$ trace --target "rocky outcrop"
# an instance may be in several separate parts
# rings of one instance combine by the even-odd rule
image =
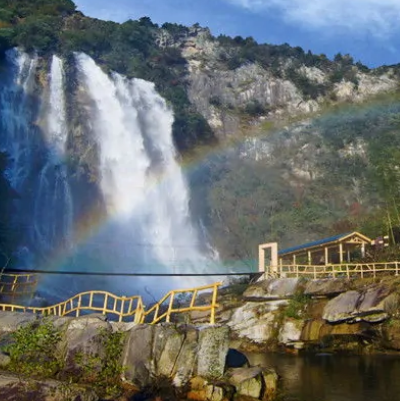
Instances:
[[[0,355],[0,366],[18,374],[33,375],[37,381],[28,380],[36,386],[38,391],[28,393],[35,399],[55,401],[61,391],[67,392],[71,400],[93,401],[109,395],[106,391],[127,387],[131,393],[150,388],[157,387],[159,382],[165,382],[171,388],[179,389],[181,393],[188,390],[196,400],[219,401],[232,399],[234,395],[245,393],[245,384],[233,385],[225,372],[232,367],[232,358],[228,358],[229,340],[229,327],[225,325],[213,325],[197,326],[182,324],[163,323],[155,325],[124,323],[112,324],[101,315],[89,315],[76,318],[58,317],[39,318],[33,315],[21,313],[0,313],[0,329],[2,320],[7,323],[0,332],[0,338],[4,353]],[[14,395],[25,390],[26,385],[21,381],[17,382],[13,375],[3,381],[0,375],[0,395],[4,395],[3,400],[17,400]],[[276,391],[276,384],[272,379],[273,371],[256,376],[260,388],[257,394],[253,391],[255,398],[263,399],[266,391],[272,396]],[[243,375],[252,376],[246,357],[236,350],[231,350],[237,361],[243,361]],[[41,379],[51,377],[63,378],[64,382]],[[85,385],[95,389],[96,393],[84,390]],[[12,331],[20,333],[16,337]]]
[[[20,401],[24,400],[35,401],[58,401],[62,400],[75,401],[98,401],[99,398],[94,391],[88,388],[73,385],[54,380],[34,380],[12,375],[11,374],[1,373],[0,376],[0,399],[3,401]]]
[[[323,314],[324,319],[331,323],[336,323],[345,321],[350,322],[355,322],[361,320],[371,322],[380,322],[385,320],[388,316],[385,305],[391,301],[386,299],[390,293],[390,289],[386,286],[374,286],[362,292],[354,291],[348,291],[341,294],[330,301],[328,303],[325,307]]]
[[[304,66],[296,67],[297,75],[312,85],[331,88],[328,92],[311,98],[303,93],[299,83],[285,73],[294,61],[289,58],[281,60],[278,70],[264,66],[260,63],[248,61],[234,68],[227,68],[225,61],[234,57],[235,50],[225,46],[213,38],[209,30],[195,25],[175,37],[165,30],[160,30],[157,41],[160,47],[175,47],[180,49],[188,64],[187,75],[189,100],[195,105],[198,112],[203,115],[218,136],[222,138],[240,133],[248,123],[249,116],[242,112],[251,104],[259,104],[261,116],[251,118],[251,126],[262,124],[263,121],[280,120],[284,114],[309,114],[320,110],[323,103],[334,99],[338,102],[348,101],[359,102],[379,93],[391,91],[397,88],[396,79],[387,71],[380,74],[358,70],[356,66],[352,67],[353,80],[344,79],[333,84],[330,81],[330,71],[316,66]]]
[[[259,300],[284,299],[293,296],[299,287],[300,281],[296,278],[285,278],[281,279],[271,279],[263,280],[255,284],[248,287],[243,294],[243,297],[247,300]]]

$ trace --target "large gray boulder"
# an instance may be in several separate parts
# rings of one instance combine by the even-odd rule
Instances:
[[[128,333],[125,342],[122,355],[122,363],[125,368],[124,379],[134,384],[139,387],[149,384],[152,378],[153,371],[152,366],[153,343],[155,326],[146,324],[140,324],[132,328]]]
[[[61,351],[64,355],[65,359],[65,364],[64,371],[69,374],[80,375],[86,368],[95,371],[100,370],[105,355],[104,344],[104,339],[113,332],[110,324],[105,321],[105,317],[101,315],[87,315],[69,320],[60,347]]]
[[[231,369],[228,373],[229,383],[235,387],[237,396],[242,396],[251,397],[255,399],[271,400],[276,396],[278,376],[275,371],[258,367],[252,367],[250,368],[243,368]]]
[[[239,338],[243,338],[259,344],[267,342],[274,337],[274,323],[279,306],[288,304],[286,300],[274,300],[276,301],[264,302],[247,302],[242,306],[234,310],[230,320],[227,324],[231,329],[232,333]]]
[[[390,289],[386,286],[381,285],[368,288],[364,292],[353,291],[348,291],[330,300],[325,306],[322,317],[329,322],[334,323],[346,321],[350,322],[363,321],[374,323],[381,322],[388,318],[388,313],[398,299],[390,293]]]
[[[244,300],[263,300],[280,299],[284,299],[293,296],[299,288],[300,282],[299,278],[282,278],[280,279],[270,279],[261,281],[248,287],[243,294]]]
[[[197,374],[206,378],[216,379],[224,375],[226,357],[229,349],[229,328],[226,326],[205,326],[200,330],[199,337],[198,355],[197,370]]]
[[[319,279],[315,280],[311,280],[306,283],[304,293],[311,296],[318,297],[330,297],[345,292],[349,289],[350,285],[350,281],[343,279]]]
[[[0,312],[0,334],[13,332],[17,331],[19,327],[27,325],[38,321],[38,316],[32,313],[12,312]]]
[[[329,301],[325,307],[323,313],[322,318],[332,323],[342,322],[354,319],[354,312],[357,308],[361,295],[358,291],[350,291],[343,293]]]

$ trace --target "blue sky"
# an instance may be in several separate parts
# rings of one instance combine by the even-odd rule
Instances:
[[[282,44],[286,42],[293,46],[300,46],[315,53],[324,53],[330,57],[339,52],[351,54],[354,58],[371,67],[400,63],[400,0],[74,0],[79,9],[87,15],[97,18],[122,22],[130,18],[135,19],[148,15],[155,23],[174,22],[190,26],[196,22],[209,27],[214,35],[223,34],[234,36],[239,35],[244,37],[252,36],[260,43]]]

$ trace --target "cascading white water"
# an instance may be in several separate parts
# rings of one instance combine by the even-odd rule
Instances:
[[[57,246],[70,246],[73,220],[73,205],[65,161],[65,150],[68,133],[65,102],[63,69],[61,59],[53,55],[49,77],[49,92],[48,101],[43,110],[44,118],[43,131],[47,146],[47,154],[46,161],[40,172],[37,192],[35,202],[35,208],[33,226],[33,240],[39,243],[41,250],[50,251]]]
[[[43,71],[38,69],[37,58],[16,50],[7,53],[8,71],[6,79],[0,80],[0,128],[4,134],[0,139],[0,148],[8,152],[11,160],[8,174],[11,184],[21,196],[17,203],[17,218],[24,228],[24,234],[21,238],[22,260],[40,254],[40,259],[32,257],[32,267],[48,266],[66,271],[76,270],[139,273],[202,273],[219,266],[214,253],[202,243],[191,220],[188,185],[178,163],[172,137],[173,113],[156,91],[154,84],[138,79],[130,80],[116,73],[109,76],[89,57],[83,54],[76,55],[77,81],[76,92],[68,93],[68,109],[77,125],[73,125],[67,120],[66,85],[62,60],[56,56],[52,56],[47,85],[39,85],[37,78]],[[151,294],[158,295],[171,288],[199,285],[208,280],[196,278],[194,282],[189,280],[131,279],[89,277],[85,280],[68,276],[68,289],[64,288],[66,277],[46,276],[41,288],[51,295],[64,297],[86,289],[102,289],[131,295],[149,285]],[[100,190],[108,218],[94,229],[89,223],[90,233],[84,231],[85,237],[74,243],[72,232],[79,234],[79,217],[99,204],[97,185]],[[73,165],[75,175],[71,179],[66,161],[67,138],[72,149],[74,160],[84,160],[85,165]],[[56,265],[52,264],[53,256],[60,248],[66,250],[63,260]],[[90,165],[91,187],[87,185],[88,176],[80,173]],[[84,158],[88,151],[93,152],[90,160]],[[74,183],[74,191],[70,187],[70,181]]]
[[[111,230],[116,249],[124,248],[124,258],[128,258],[127,271],[137,271],[171,273],[185,273],[206,271],[210,260],[201,253],[198,237],[190,218],[188,189],[180,167],[177,162],[172,136],[173,114],[164,101],[157,93],[152,83],[137,79],[129,80],[117,74],[110,77],[101,70],[90,57],[80,54],[76,56],[83,81],[95,105],[91,115],[100,154],[101,187],[109,214],[115,221]]]
[[[2,136],[0,144],[2,150],[8,153],[10,161],[7,176],[11,185],[15,190],[20,191],[28,177],[30,172],[33,144],[34,128],[31,124],[33,113],[31,108],[28,103],[32,88],[32,80],[37,63],[37,57],[32,58],[14,48],[6,53],[6,58],[7,62],[10,67],[10,76],[2,80],[0,94],[0,106],[1,110],[0,121]]]

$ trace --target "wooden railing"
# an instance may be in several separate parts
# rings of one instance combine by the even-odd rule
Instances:
[[[278,265],[275,269],[268,268],[266,271],[267,276],[272,277],[307,277],[316,279],[321,278],[351,277],[360,276],[361,278],[368,277],[375,277],[381,274],[391,274],[398,275],[400,272],[400,262],[396,261],[391,262],[361,263],[347,263],[339,264],[317,265]]]
[[[125,318],[132,318],[135,323],[142,323],[146,321],[151,324],[157,323],[164,319],[169,322],[172,314],[194,311],[203,311],[210,310],[210,324],[215,324],[215,309],[218,307],[217,302],[217,297],[218,287],[223,283],[213,283],[215,284],[183,290],[174,290],[169,292],[146,312],[141,296],[124,297],[120,297],[108,292],[102,291],[94,291],[82,292],[67,300],[52,306],[42,307],[34,307],[2,303],[0,306],[0,311],[9,311],[30,312],[43,315],[68,316],[74,313],[77,318],[83,312],[97,312],[117,317],[120,323]],[[211,299],[211,303],[204,305],[195,305],[199,292],[212,290]],[[179,307],[174,307],[174,301],[177,301],[176,294],[187,294],[191,294],[188,306]],[[165,307],[166,311],[159,314]],[[169,305],[166,307],[167,300]]]

